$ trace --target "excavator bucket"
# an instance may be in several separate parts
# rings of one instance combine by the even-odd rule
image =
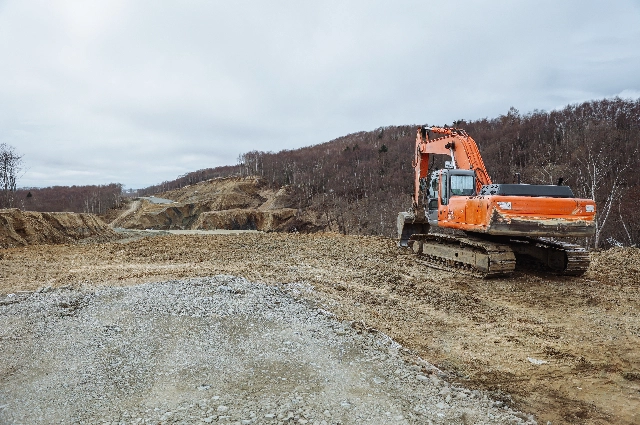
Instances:
[[[413,214],[408,212],[400,212],[397,220],[397,224],[399,243],[399,247],[407,247],[410,237],[415,234],[424,234],[428,233],[429,226],[428,222],[417,220]]]

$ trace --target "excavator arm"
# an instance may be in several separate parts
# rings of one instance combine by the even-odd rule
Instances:
[[[462,129],[421,126],[417,131],[416,139],[415,156],[413,163],[414,171],[414,191],[413,198],[414,210],[419,211],[420,207],[420,183],[421,179],[427,178],[430,155],[435,154],[450,155],[455,168],[475,171],[476,178],[476,193],[480,193],[482,186],[492,184],[478,149],[476,142]],[[440,137],[429,138],[429,132]]]

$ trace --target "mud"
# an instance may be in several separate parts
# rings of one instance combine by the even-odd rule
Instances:
[[[0,250],[0,294],[37,290],[45,286],[87,288],[226,274],[243,277],[255,283],[302,282],[313,286],[320,302],[341,319],[351,321],[364,329],[378,329],[446,372],[452,383],[485,390],[515,409],[534,414],[539,423],[612,424],[636,424],[640,421],[640,249],[633,248],[592,253],[591,267],[583,277],[563,277],[521,271],[506,279],[483,280],[424,267],[411,255],[399,250],[391,239],[322,234],[242,233],[235,235],[170,235],[88,245],[42,245]]]

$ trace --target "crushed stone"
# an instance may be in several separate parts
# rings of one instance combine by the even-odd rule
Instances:
[[[362,331],[315,305],[307,295],[314,290],[307,284],[266,285],[231,276],[219,276],[150,283],[135,286],[74,289],[66,287],[0,296],[0,423],[159,424],[225,423],[236,424],[345,424],[370,423],[419,424],[535,424],[534,417],[510,409],[481,391],[453,386],[428,363],[409,364],[402,354],[404,348],[381,332]]]

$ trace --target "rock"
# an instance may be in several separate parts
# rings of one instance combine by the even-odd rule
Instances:
[[[548,362],[548,361],[536,359],[531,357],[527,357],[527,360],[531,363],[535,365],[540,365],[547,364]]]
[[[429,377],[433,385],[434,384],[435,386],[439,386],[442,382],[439,377],[435,374],[431,374]]]

